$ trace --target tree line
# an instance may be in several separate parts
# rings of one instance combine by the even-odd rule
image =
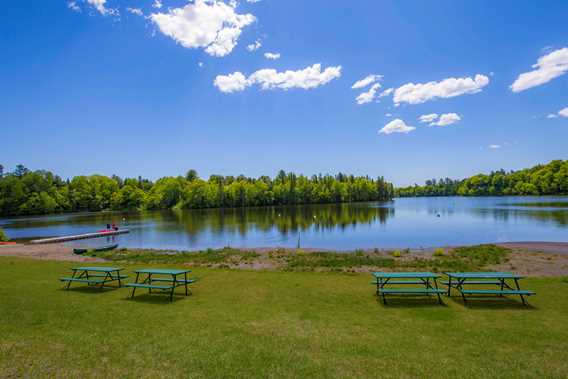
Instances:
[[[367,176],[356,176],[343,174],[306,176],[280,171],[276,177],[263,176],[256,178],[213,175],[206,180],[200,178],[195,170],[189,170],[185,176],[164,177],[154,181],[141,178],[121,178],[114,175],[110,177],[100,175],[78,176],[65,180],[49,171],[41,170],[32,171],[20,164],[11,172],[4,172],[4,168],[0,165],[0,216],[31,215],[83,211],[122,210],[190,209],[261,206],[371,201],[392,199],[394,192],[393,185],[380,177],[374,179]]]
[[[489,174],[479,174],[462,180],[442,179],[438,180],[434,179],[426,181],[425,185],[421,186],[417,185],[396,189],[396,195],[402,197],[437,196],[496,196],[519,195],[568,195],[568,160],[554,160],[547,164],[539,165],[527,169],[506,172],[505,170],[494,171]]]

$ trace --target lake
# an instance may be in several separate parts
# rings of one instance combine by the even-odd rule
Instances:
[[[398,198],[385,203],[373,202],[366,203],[232,209],[150,211],[146,212],[100,212],[0,219],[0,223],[10,238],[23,239],[85,233],[105,228],[107,223],[115,222],[120,226],[131,230],[131,234],[89,240],[77,241],[75,245],[98,246],[115,240],[121,247],[187,250],[225,247],[303,247],[345,250],[359,248],[413,248],[518,241],[545,241],[568,242],[568,197],[433,197],[429,198]]]

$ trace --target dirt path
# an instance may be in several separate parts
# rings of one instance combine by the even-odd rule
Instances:
[[[12,256],[23,257],[42,260],[72,261],[83,262],[101,262],[105,260],[98,258],[81,256],[73,253],[73,249],[69,246],[62,244],[27,245],[19,244],[15,245],[0,246],[0,256]]]

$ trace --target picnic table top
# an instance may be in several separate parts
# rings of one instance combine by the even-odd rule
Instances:
[[[372,275],[377,278],[433,278],[437,278],[440,276],[431,272],[373,272]]]
[[[489,279],[493,278],[504,279],[518,279],[523,278],[523,276],[509,272],[446,272],[445,274],[449,277],[457,278],[462,279]]]
[[[188,269],[159,269],[149,268],[147,269],[142,269],[134,270],[135,273],[155,274],[176,275],[192,272]]]
[[[104,272],[112,272],[119,271],[123,270],[123,268],[117,267],[103,267],[89,266],[85,266],[83,267],[76,267],[72,268],[72,270],[83,271]]]

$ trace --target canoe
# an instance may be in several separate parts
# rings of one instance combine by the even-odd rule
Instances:
[[[103,246],[96,248],[92,249],[92,251],[97,252],[107,251],[115,249],[118,247],[118,244],[112,244],[114,245],[109,245]],[[82,255],[83,254],[90,250],[89,249],[83,248],[74,248],[73,251],[74,254]]]

